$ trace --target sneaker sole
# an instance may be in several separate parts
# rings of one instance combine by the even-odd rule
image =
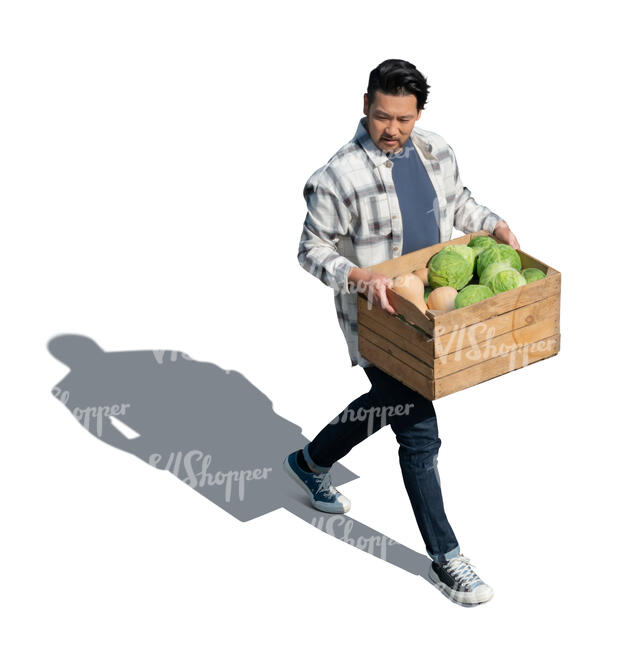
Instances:
[[[331,514],[343,514],[349,511],[351,506],[347,506],[346,510],[343,505],[339,510],[339,506],[329,505],[315,500],[310,490],[293,470],[288,462],[288,457],[286,457],[283,463],[283,467],[285,471],[307,494],[310,498],[311,504],[315,509]]]
[[[489,597],[490,598],[480,599],[472,594],[472,592],[461,592],[454,590],[442,582],[432,568],[429,569],[429,578],[436,587],[450,599],[458,603],[467,604],[481,604],[490,600],[493,596],[493,591]]]

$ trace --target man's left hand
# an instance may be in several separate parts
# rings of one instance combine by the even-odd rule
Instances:
[[[501,220],[495,227],[493,234],[498,240],[513,247],[515,249],[520,249],[519,243],[516,237],[509,227],[506,222]]]

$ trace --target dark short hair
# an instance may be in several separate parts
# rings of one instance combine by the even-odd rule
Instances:
[[[398,59],[388,59],[379,64],[369,75],[367,92],[369,105],[374,101],[376,91],[391,95],[412,95],[416,96],[417,110],[423,109],[428,97],[430,87],[422,74],[412,63]]]

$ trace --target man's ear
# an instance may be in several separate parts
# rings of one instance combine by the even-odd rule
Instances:
[[[368,96],[366,92],[364,95],[364,105],[363,109],[364,115],[368,115]]]

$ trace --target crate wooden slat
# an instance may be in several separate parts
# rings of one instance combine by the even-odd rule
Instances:
[[[560,299],[561,275],[557,270],[519,250],[523,268],[538,268],[546,273],[546,278],[500,294],[479,303],[445,313],[422,312],[407,300],[391,291],[386,291],[390,301],[403,320],[372,304],[360,293],[358,297],[358,325],[359,351],[364,358],[429,399],[436,399],[557,354],[560,346]],[[392,278],[425,266],[431,256],[449,244],[467,244],[472,237],[489,233],[480,231],[408,254],[368,268]]]
[[[494,337],[540,321],[555,315],[559,316],[560,294],[554,294],[546,298],[467,326],[434,338],[434,357],[437,358],[454,350],[468,347],[475,344],[479,345],[485,341]]]
[[[560,344],[560,334],[537,341],[517,349],[510,353],[489,359],[467,369],[447,376],[435,384],[435,399],[450,394],[531,364],[554,355],[558,353]]]

